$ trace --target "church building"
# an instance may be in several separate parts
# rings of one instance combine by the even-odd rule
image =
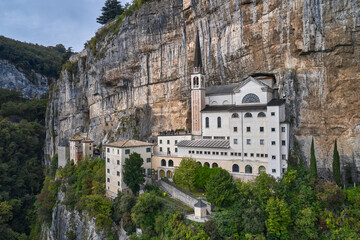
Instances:
[[[179,134],[158,136],[158,145],[155,149],[153,158],[153,166],[157,170],[160,177],[172,177],[176,167],[180,164],[182,157],[189,157],[194,159],[203,166],[216,167],[221,167],[229,171],[234,178],[240,178],[245,181],[252,180],[263,171],[276,177],[281,177],[282,173],[286,171],[289,146],[289,124],[286,120],[285,109],[285,99],[280,99],[275,76],[258,76],[250,77],[238,83],[225,85],[206,87],[206,75],[202,66],[199,36],[197,33],[196,41],[194,65],[191,77],[191,107],[192,127],[191,135]],[[164,152],[164,148],[169,150],[171,145],[177,152]],[[169,146],[163,145],[166,141]]]

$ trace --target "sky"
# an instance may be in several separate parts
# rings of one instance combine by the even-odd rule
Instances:
[[[61,43],[67,48],[72,47],[73,51],[80,51],[84,48],[84,43],[93,37],[98,28],[102,26],[96,22],[96,18],[101,15],[101,8],[104,6],[105,0],[0,0],[0,35],[17,40],[30,43],[35,43],[46,46],[54,46]],[[127,0],[122,0],[121,3],[124,4]]]

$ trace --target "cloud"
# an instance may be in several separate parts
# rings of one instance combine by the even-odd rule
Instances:
[[[59,43],[63,44],[67,47],[72,47],[76,51],[81,51],[86,41],[90,39],[101,25],[96,23],[96,19],[101,13],[101,9],[104,4],[105,0],[15,0],[0,0],[0,34],[14,39],[27,42],[36,43],[47,46],[53,46]]]

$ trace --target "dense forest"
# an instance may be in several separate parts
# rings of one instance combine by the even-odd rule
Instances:
[[[62,44],[59,44],[54,47],[47,47],[35,44],[27,43],[0,36],[0,59],[4,59],[7,60],[16,66],[19,71],[24,73],[31,81],[34,71],[43,75],[47,77],[57,79],[62,66],[68,59],[72,53],[71,48],[66,49]]]
[[[56,172],[56,155],[51,170],[37,203],[38,221],[37,227],[33,227],[32,239],[38,239],[40,232],[40,222],[51,225],[51,213],[57,201],[57,193],[62,190],[65,194],[65,199],[62,203],[72,210],[87,211],[91,217],[95,217],[97,230],[103,230],[110,240],[115,237],[117,227],[123,226],[131,240],[140,239],[144,240],[187,239],[280,239],[360,239],[360,187],[344,189],[331,182],[320,181],[312,177],[309,170],[302,165],[290,166],[282,179],[276,179],[264,173],[260,175],[252,182],[243,182],[239,180],[233,180],[230,174],[225,170],[217,168],[200,167],[193,159],[183,159],[187,166],[186,179],[181,177],[182,172],[181,165],[175,174],[175,182],[186,191],[190,190],[195,194],[203,196],[214,205],[214,211],[208,221],[204,223],[198,223],[187,220],[185,216],[193,210],[170,198],[155,186],[146,185],[144,194],[137,196],[126,194],[119,194],[117,198],[111,200],[105,196],[105,161],[101,159],[90,160],[86,159],[81,160],[77,166],[71,161],[64,168]],[[76,240],[76,230],[68,229],[67,235]],[[141,228],[142,232],[140,236],[135,233],[136,228]]]
[[[30,100],[22,98],[20,92],[0,89],[0,176],[0,239],[26,239],[30,232],[30,226],[35,215],[34,202],[42,187],[44,176],[42,163],[45,134],[44,124],[46,108],[48,97],[44,96],[40,99],[34,99]]]

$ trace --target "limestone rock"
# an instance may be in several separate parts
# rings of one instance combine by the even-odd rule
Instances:
[[[311,138],[315,137],[316,153],[319,168],[331,168],[333,144],[337,137],[341,161],[355,164],[360,170],[360,59],[360,1],[266,0],[167,0],[149,2],[133,15],[124,19],[117,34],[110,34],[96,46],[95,52],[88,48],[70,60],[79,66],[76,72],[63,71],[61,79],[53,89],[49,111],[46,153],[51,156],[55,153],[57,145],[68,140],[75,132],[84,131],[97,143],[129,137],[147,140],[154,138],[158,131],[166,129],[190,128],[190,76],[194,52],[196,29],[199,30],[204,69],[207,75],[207,86],[237,82],[254,73],[271,73],[276,76],[282,95],[286,100],[286,107],[292,126],[293,141],[299,141],[303,155],[309,159]]]

